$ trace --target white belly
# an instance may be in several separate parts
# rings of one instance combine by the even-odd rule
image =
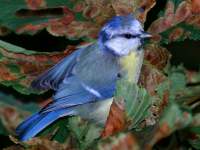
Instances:
[[[76,110],[77,110],[79,116],[80,116],[85,119],[93,121],[98,124],[100,125],[104,125],[106,121],[109,114],[110,108],[113,101],[113,98],[110,98],[110,99],[99,101],[93,103],[85,104],[81,106],[78,106]]]

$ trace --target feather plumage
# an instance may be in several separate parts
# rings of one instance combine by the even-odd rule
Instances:
[[[53,97],[53,101],[37,113],[30,117],[18,126],[16,132],[23,141],[30,139],[50,124],[57,120],[58,118],[66,116],[79,115],[86,119],[90,119],[102,124],[105,123],[112,101],[112,97],[115,91],[116,81],[126,73],[131,80],[137,83],[143,58],[143,54],[142,49],[138,49],[142,43],[139,38],[140,38],[139,34],[144,34],[142,27],[137,20],[129,15],[130,16],[117,16],[110,20],[101,30],[98,41],[95,43],[79,49],[62,60],[60,62],[33,81],[32,86],[38,89],[52,89],[56,91]],[[129,36],[123,36],[128,33],[131,34],[130,38],[138,38],[136,39],[130,39]],[[119,38],[124,40],[119,44]],[[131,57],[127,57],[123,55],[131,55]],[[135,63],[132,66],[131,63]]]

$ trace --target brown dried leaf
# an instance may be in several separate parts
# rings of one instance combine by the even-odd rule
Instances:
[[[1,113],[0,117],[2,122],[7,130],[8,131],[11,133],[14,133],[15,129],[18,123],[22,121],[21,119],[23,118],[22,116],[26,117],[25,116],[29,114],[27,113],[26,115],[26,113],[22,115],[22,113],[18,112],[20,111],[15,108],[10,106],[5,106],[7,107],[1,107],[0,110],[0,115]]]
[[[183,37],[184,31],[184,29],[180,28],[176,28],[170,33],[169,37],[169,41],[172,42],[178,40],[182,35]]]
[[[11,3],[7,4],[5,1],[0,2],[0,5],[4,6],[8,11],[4,14],[12,18],[6,21],[5,17],[0,15],[0,18],[4,24],[13,30],[20,34],[23,33],[29,33],[33,34],[42,29],[47,28],[48,31],[55,36],[66,36],[70,38],[79,38],[83,37],[92,38],[96,38],[97,34],[104,23],[110,18],[116,15],[125,15],[133,13],[143,22],[145,21],[146,15],[149,10],[155,5],[155,0],[141,0],[143,1],[136,0],[132,1],[128,0],[114,0],[109,1],[99,0],[73,1],[69,1],[65,3],[64,1],[58,2],[52,2],[49,0],[25,0],[25,2],[15,3]],[[14,20],[16,22],[15,26],[11,26]],[[142,12],[136,11],[141,8],[144,10]],[[10,5],[9,9],[6,7]]]
[[[148,31],[152,33],[160,33],[179,23],[184,21],[190,17],[191,17],[192,13],[192,8],[191,3],[187,2],[189,1],[184,1],[178,5],[178,7],[174,13],[174,7],[175,9],[174,3],[172,1],[168,1],[165,12],[164,16],[159,18],[155,21],[152,24],[149,28]]]
[[[148,64],[144,64],[142,68],[142,71],[140,76],[139,83],[148,91],[150,95],[154,96],[156,95],[156,91],[155,90],[157,86],[161,83],[166,80],[166,76],[160,71],[152,66],[153,65]]]
[[[172,1],[169,0],[167,3],[164,15],[160,17],[152,23],[148,30],[150,32],[154,35],[153,36],[152,40],[154,40],[160,42],[160,41],[166,43],[174,41],[183,40],[187,38],[193,39],[195,40],[199,39],[199,35],[197,33],[199,29],[200,25],[200,16],[197,12],[199,7],[198,2],[194,1],[186,0],[180,2]],[[175,5],[179,5],[177,6],[175,8]],[[196,5],[196,7],[193,6]]]
[[[166,123],[164,123],[159,127],[158,128],[153,136],[153,139],[152,137],[148,143],[146,143],[145,148],[145,149],[150,150],[152,149],[153,145],[155,145],[155,143],[156,143],[163,138],[168,136],[169,134],[170,136],[171,130],[168,124]]]
[[[74,47],[67,50],[63,52],[45,53],[40,53],[28,51],[24,49],[21,50],[21,48],[2,42],[2,44],[0,47],[1,62],[0,65],[1,68],[0,73],[0,82],[5,85],[14,87],[17,90],[22,93],[27,94],[34,93],[34,90],[30,88],[30,84],[34,78],[38,76],[38,75],[46,70],[52,66],[64,57],[70,53],[74,50]]]
[[[103,138],[107,137],[125,129],[127,126],[125,117],[126,119],[125,114],[124,105],[122,103],[124,102],[119,102],[113,101],[113,102],[110,109],[109,115],[107,119],[106,124],[103,131],[101,135]]]
[[[171,55],[167,49],[157,44],[148,44],[145,48],[145,53],[144,57],[146,61],[147,59],[149,63],[155,67],[160,70],[164,69],[167,64],[169,63],[169,58],[170,60]]]
[[[165,12],[164,17],[161,17],[154,21],[148,29],[149,32],[153,34],[157,34],[162,32],[168,29],[169,28],[173,25],[174,17],[174,6],[173,2],[169,1],[167,2],[169,3],[167,3]]]
[[[174,20],[174,24],[177,24],[184,21],[189,17],[192,15],[192,8],[191,3],[190,3],[186,1],[182,1],[184,2],[180,3],[175,13]]]
[[[187,82],[188,84],[192,84],[199,83],[200,81],[200,76],[199,72],[196,71],[186,70],[185,69],[185,73],[187,78]]]
[[[155,6],[156,2],[155,0],[141,0],[143,1],[139,1],[139,7],[137,7],[143,9],[142,12],[141,12],[138,14],[136,14],[137,18],[142,22],[144,23],[146,19],[147,14],[150,10],[152,8]]]
[[[176,130],[178,130],[187,127],[191,122],[192,124],[192,118],[191,114],[185,111],[183,111],[175,104],[171,104],[170,106],[169,104],[168,110],[164,112],[164,113],[161,118],[159,122],[159,124],[156,128],[150,139],[146,144],[145,147],[148,149],[152,149],[153,146],[159,141],[164,138],[168,136],[173,132]]]
[[[198,28],[200,28],[200,15],[194,15],[192,16],[188,18],[187,17],[186,23],[190,25],[192,25]]]
[[[33,9],[33,10],[46,7],[46,3],[45,0],[25,0],[27,4],[28,8]]]
[[[61,144],[56,141],[52,141],[46,138],[38,138],[40,137],[34,138],[26,142],[21,142],[14,138],[15,137],[10,137],[11,140],[15,143],[17,144],[15,145],[13,145],[7,148],[4,149],[7,150],[27,150],[25,149],[34,150],[70,150],[75,149],[71,147],[70,142],[71,141],[66,142],[65,144]]]
[[[192,0],[192,12],[193,14],[197,14],[197,16],[200,12],[200,1],[198,0]]]
[[[126,134],[117,135],[119,136],[111,137],[109,140],[111,141],[105,141],[108,139],[106,139],[99,145],[98,146],[99,150],[112,150],[110,149],[115,150],[139,150],[139,145],[137,140],[133,134],[128,133],[128,134],[124,135]]]

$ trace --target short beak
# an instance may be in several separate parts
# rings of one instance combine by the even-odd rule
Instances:
[[[152,35],[151,34],[144,31],[143,31],[140,36],[140,38],[144,38],[143,39],[152,37]]]

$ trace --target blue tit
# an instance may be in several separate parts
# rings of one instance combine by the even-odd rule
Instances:
[[[104,125],[106,121],[113,99],[112,100],[116,87],[116,81],[122,77],[127,75],[127,79],[131,82],[137,82],[140,72],[143,60],[143,52],[142,45],[144,39],[150,37],[150,34],[145,32],[140,22],[129,14],[128,16],[115,16],[104,25],[99,33],[98,39],[95,43],[82,47],[63,59],[58,63],[33,81],[32,86],[34,88],[43,90],[52,89],[55,91],[52,102],[38,112],[28,118],[17,127],[16,132],[20,139],[20,140],[25,141],[37,135],[38,133],[58,119],[62,117],[78,115],[83,118],[91,120],[100,125]]]

